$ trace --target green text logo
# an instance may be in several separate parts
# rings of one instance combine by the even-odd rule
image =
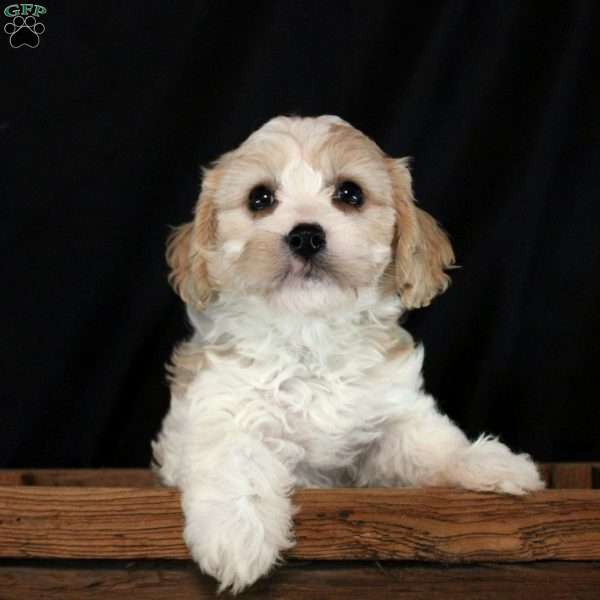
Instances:
[[[23,16],[32,15],[35,17],[46,14],[47,10],[43,5],[33,4],[27,4],[12,4],[7,6],[4,10],[4,15],[7,17]]]
[[[40,41],[40,36],[45,32],[45,25],[37,18],[47,13],[47,9],[43,5],[24,3],[7,5],[3,14],[11,20],[4,25],[4,31],[9,37],[9,43],[11,47],[15,49],[23,47],[34,48],[38,48]]]

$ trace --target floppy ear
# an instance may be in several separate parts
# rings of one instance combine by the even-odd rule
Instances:
[[[190,222],[176,227],[169,236],[167,242],[166,258],[170,271],[168,278],[171,285],[176,293],[185,301],[187,301],[187,293],[186,291],[190,268],[190,263],[191,243],[193,232],[194,223]]]
[[[212,249],[216,240],[217,223],[215,209],[212,197],[214,191],[213,178],[210,172],[206,172],[201,194],[198,203],[194,221],[177,227],[169,237],[167,242],[166,259],[170,268],[169,281],[176,292],[184,302],[191,304],[198,310],[202,310],[210,300],[213,292],[213,288],[209,279],[206,262],[206,256]]]
[[[427,306],[435,296],[445,291],[450,283],[450,279],[444,270],[454,265],[454,254],[447,235],[429,214],[415,206],[412,188],[412,180],[408,167],[408,159],[389,159],[388,166],[391,175],[396,216],[396,227],[394,239],[395,249],[393,272],[396,290],[401,298],[405,308],[410,309]]]

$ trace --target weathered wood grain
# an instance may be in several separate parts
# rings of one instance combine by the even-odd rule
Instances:
[[[418,564],[388,563],[303,563],[291,562],[276,571],[269,577],[258,582],[241,596],[244,600],[264,600],[268,599],[295,600],[400,599],[405,600],[598,600],[600,587],[600,563],[547,563],[462,566],[448,567]],[[216,598],[215,581],[200,574],[194,564],[187,562],[146,561],[139,563],[71,563],[42,561],[37,566],[0,564],[0,599],[6,600],[204,600]],[[221,598],[231,597],[226,593]]]
[[[295,519],[296,545],[289,553],[290,558],[333,560],[389,559],[452,562],[562,560],[600,560],[600,493],[592,490],[549,490],[522,497],[481,494],[452,489],[431,488],[427,489],[348,489],[299,491],[293,500],[301,508]],[[176,490],[163,488],[99,488],[2,486],[0,490],[0,558],[110,558],[117,559],[162,558],[183,559],[189,556],[181,538],[182,519],[179,494]]]
[[[155,475],[148,469],[38,469],[18,470],[0,470],[0,486],[61,486],[84,487],[157,487],[159,483]]]
[[[0,485],[49,486],[105,487],[155,487],[159,485],[156,477],[149,469],[31,469],[21,470],[0,470]],[[549,488],[566,489],[579,489],[600,488],[600,463],[543,463],[538,465],[541,473]]]
[[[553,488],[564,489],[592,489],[592,473],[593,465],[590,463],[557,463],[552,466],[551,484]]]
[[[62,558],[187,558],[188,554],[181,539],[182,518],[178,491],[166,488],[102,488],[80,487],[20,487],[1,486],[0,491],[0,557],[7,558],[47,557]]]
[[[585,490],[549,490],[522,497],[488,494],[480,494],[453,489],[423,489],[391,490],[386,489],[303,492],[296,501],[303,507],[296,519],[299,558],[382,559],[435,561],[448,562],[562,560],[600,560],[600,494]]]

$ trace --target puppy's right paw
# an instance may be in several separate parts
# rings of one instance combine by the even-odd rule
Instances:
[[[453,484],[475,491],[489,491],[516,495],[520,495],[543,489],[545,485],[534,463],[527,454],[515,454],[505,445],[493,438],[482,435],[478,440],[459,453],[449,470],[448,477]]]
[[[229,589],[233,594],[239,593],[270,571],[281,559],[281,553],[293,545],[291,530],[291,514],[283,515],[275,509],[271,514],[268,510],[258,512],[253,505],[256,500],[246,497],[242,497],[229,505],[196,507],[192,510],[185,511],[186,519],[184,537],[192,556],[203,572],[219,580],[219,592]]]

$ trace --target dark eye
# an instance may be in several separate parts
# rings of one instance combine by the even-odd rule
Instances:
[[[250,193],[248,199],[248,209],[254,212],[260,211],[271,207],[275,202],[275,196],[273,191],[264,185],[260,185],[253,188]]]
[[[360,186],[351,181],[344,181],[336,186],[334,197],[335,200],[342,202],[357,208],[363,205],[364,201],[363,192]]]

